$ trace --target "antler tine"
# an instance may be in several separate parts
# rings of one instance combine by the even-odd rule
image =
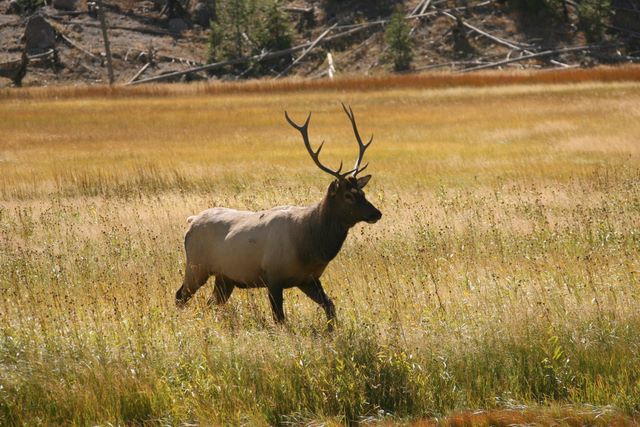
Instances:
[[[367,143],[363,144],[362,140],[359,133],[356,123],[355,116],[350,106],[349,106],[348,110],[344,103],[341,103],[343,108],[351,123],[357,142],[359,146],[359,152],[358,157],[352,170],[352,176],[356,177],[356,175],[364,170],[368,165],[367,163],[364,168],[359,168],[366,150],[370,146],[373,141],[373,134]]]
[[[323,165],[319,159],[319,154],[324,144],[323,140],[316,152],[313,150],[310,143],[308,133],[308,127],[311,116],[310,112],[305,122],[302,126],[298,125],[291,119],[285,110],[285,117],[289,124],[300,132],[302,136],[305,147],[316,165],[322,170],[338,179],[343,179],[355,170],[351,170],[345,173],[341,173],[343,167],[343,163],[341,160],[340,166],[337,170],[333,170]]]
[[[306,130],[310,121],[311,116],[311,112],[309,113],[307,118],[302,126],[296,124],[289,116],[287,111],[285,109],[285,117],[289,124],[296,129],[301,132],[304,130],[306,133]]]
[[[369,163],[367,163],[361,168],[360,168],[355,172],[353,176],[355,176],[359,173],[363,172],[369,165]]]

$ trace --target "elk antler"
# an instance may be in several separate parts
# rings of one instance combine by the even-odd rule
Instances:
[[[285,110],[285,117],[291,126],[298,130],[301,134],[306,148],[316,165],[322,170],[328,173],[338,179],[343,180],[348,174],[357,173],[357,169],[353,169],[343,173],[341,173],[343,165],[341,161],[340,166],[337,170],[333,170],[323,165],[319,159],[319,154],[323,146],[324,142],[323,140],[316,152],[314,151],[311,146],[308,135],[308,127],[311,116],[310,112],[305,122],[302,126],[298,125],[289,117],[287,112]]]
[[[363,171],[368,167],[368,162],[364,167],[360,168],[361,163],[366,149],[370,146],[373,141],[373,134],[368,142],[364,145],[359,134],[356,123],[354,114],[350,106],[347,110],[347,108],[343,102],[342,106],[349,119],[351,122],[356,139],[359,146],[359,154],[354,166],[352,176],[355,177],[359,173]]]

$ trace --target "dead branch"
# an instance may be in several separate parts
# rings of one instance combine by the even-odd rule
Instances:
[[[110,30],[121,30],[125,31],[138,32],[144,34],[160,36],[170,36],[175,35],[168,31],[164,30],[155,29],[144,27],[135,27],[116,25],[109,25]],[[64,21],[65,25],[69,25],[78,24],[85,27],[97,28],[101,28],[100,25],[92,22],[87,22],[80,20],[72,20],[68,21]],[[63,19],[54,15],[47,15],[46,18],[51,18],[57,20]]]
[[[530,45],[526,46],[519,44],[515,44],[515,42],[511,42],[498,37],[486,32],[460,19],[463,26],[477,33],[498,43],[511,48],[524,51],[526,49],[531,47]],[[458,22],[458,18],[446,11],[442,11],[442,14],[447,17],[454,21]]]
[[[408,15],[407,13],[407,17],[411,17],[414,15],[418,14],[418,11],[421,9],[422,5],[428,0],[421,0],[414,8]]]
[[[145,55],[153,60],[157,60],[159,62],[177,62],[191,66],[198,66],[205,65],[200,62],[196,60],[189,58],[178,57],[169,55],[165,55],[150,53],[156,49],[149,49],[145,51],[138,49],[129,48],[126,52],[124,59],[125,61],[129,61],[129,57],[133,56],[140,59],[140,55]]]
[[[425,17],[433,16],[438,15],[443,12],[456,12],[465,10],[469,10],[481,7],[486,6],[494,2],[496,0],[487,0],[480,3],[473,5],[456,7],[426,12],[426,8],[424,9],[425,11],[407,18],[408,19],[419,19]]]
[[[474,8],[482,7],[491,4],[495,0],[488,0],[471,6],[451,8],[427,12],[415,15],[404,17],[408,20],[413,19],[419,19],[427,17],[437,16],[443,12],[453,12],[473,9]],[[354,24],[344,25],[336,27],[336,30],[343,30],[361,28],[366,28],[377,25],[384,25],[390,22],[390,18],[388,19],[382,19],[359,24]]]
[[[468,65],[475,66],[484,64],[488,63],[483,61],[477,60],[472,61],[454,61],[443,63],[432,64],[420,67],[413,69],[414,72],[426,71],[441,68],[445,68],[463,66],[470,66]]]
[[[410,18],[415,16],[424,14],[426,10],[430,5],[432,1],[433,0],[421,0],[418,4],[407,16],[407,18]]]
[[[61,30],[59,25],[49,22],[46,18],[56,18],[52,15],[46,15],[45,21],[53,27],[55,31],[60,37],[64,43],[71,47],[76,49],[95,60],[101,61],[101,58],[100,58],[78,44],[71,39]]]
[[[28,56],[29,61],[39,60],[41,59],[48,58],[53,55],[55,54],[55,49],[50,49],[47,51],[39,54],[33,55]]]
[[[151,64],[151,62],[149,62],[139,69],[139,70],[129,81],[127,84],[131,84],[137,80],[146,70]]]
[[[93,68],[88,66],[81,62],[80,62],[76,65],[79,67],[83,69],[87,72],[92,73],[94,76],[99,77],[101,73],[97,70]]]
[[[585,45],[583,46],[571,47],[567,48],[557,49],[540,52],[522,56],[517,58],[508,59],[500,61],[460,70],[461,73],[465,73],[485,69],[494,68],[503,65],[551,55],[585,50],[590,50],[598,48],[619,46],[617,45]]]
[[[192,59],[186,58],[176,57],[168,55],[156,55],[153,57],[157,60],[161,61],[178,62],[189,65],[190,66],[200,66],[205,65],[197,61]]]
[[[22,22],[19,20],[16,20],[7,22],[3,23],[0,23],[0,28],[11,26],[17,27],[22,25]]]
[[[303,51],[302,54],[287,67],[275,77],[277,79],[285,75],[298,63],[318,44],[332,31],[336,28],[337,24],[334,24],[313,41],[310,46]]]
[[[68,45],[73,48],[74,48],[82,52],[86,55],[90,57],[95,60],[101,60],[101,58],[100,58],[78,44],[69,38],[64,34],[58,30],[58,33],[63,41]]]
[[[85,11],[65,11],[57,10],[55,14],[47,14],[47,18],[48,17],[56,19],[64,19],[65,16],[82,16],[87,14],[87,12]]]
[[[280,9],[286,12],[293,13],[307,14],[313,12],[313,8],[312,7],[302,8],[304,7],[299,7],[287,6]]]
[[[109,27],[113,30],[115,29],[127,31],[143,33],[144,34],[164,36],[174,36],[175,34],[165,30],[159,30],[143,27],[132,27],[115,25]]]
[[[419,15],[424,14],[429,7],[431,3],[431,0],[426,0],[423,5],[418,14]]]
[[[523,52],[528,55],[536,53],[528,49],[532,47],[531,45],[525,45],[500,38],[478,28],[447,12],[443,11],[443,15],[457,22],[461,22],[463,26],[495,42],[513,49],[519,50]],[[551,60],[552,63],[563,67],[568,67],[568,65],[561,62],[555,60]]]

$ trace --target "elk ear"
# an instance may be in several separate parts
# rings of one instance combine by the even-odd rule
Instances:
[[[339,188],[339,184],[338,180],[334,180],[329,186],[328,191],[327,190],[329,197],[334,197],[337,193]]]
[[[359,189],[363,189],[368,183],[372,176],[373,175],[366,175],[366,176],[358,178],[357,181],[357,185]]]

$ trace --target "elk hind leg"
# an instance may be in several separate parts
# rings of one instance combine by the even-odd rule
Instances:
[[[176,305],[180,307],[184,306],[198,289],[206,283],[210,275],[208,271],[200,266],[196,265],[187,265],[185,271],[185,275],[182,286],[180,287],[176,293]]]
[[[269,286],[268,289],[269,295],[269,299],[271,306],[274,319],[278,323],[285,323],[285,317],[283,305],[283,288],[279,286]]]

